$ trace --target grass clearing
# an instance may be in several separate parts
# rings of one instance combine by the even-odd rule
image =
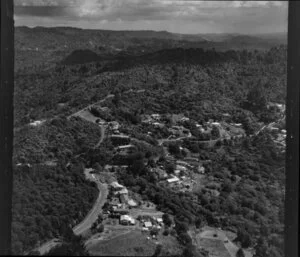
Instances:
[[[95,123],[98,118],[99,120],[99,118],[93,115],[89,110],[85,109],[73,115],[76,116],[81,117],[83,119],[90,122]]]
[[[154,254],[156,248],[156,244],[152,240],[148,240],[145,235],[142,234],[140,230],[137,230],[118,236],[110,240],[100,241],[93,244],[87,247],[90,254],[94,256],[150,256]]]

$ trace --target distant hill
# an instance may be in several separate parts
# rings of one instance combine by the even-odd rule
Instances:
[[[40,27],[31,28],[25,27],[15,27],[16,70],[41,65],[47,67],[61,61],[62,57],[75,58],[71,63],[77,58],[73,52],[78,49],[84,49],[93,51],[96,55],[112,56],[116,55],[131,56],[142,55],[166,49],[182,48],[186,49],[191,48],[215,49],[219,51],[225,51],[231,49],[239,50],[242,49],[248,49],[267,50],[272,47],[287,43],[287,38],[285,33],[274,34],[252,35],[228,34],[184,34],[172,33],[165,31],[153,31],[149,30],[141,31],[123,31],[101,30],[95,30],[65,27],[54,27],[50,28]],[[96,58],[94,54],[90,53],[85,61]]]
[[[86,63],[98,61],[101,58],[96,53],[88,49],[84,49],[86,50],[76,50],[74,51],[63,60],[62,63],[63,64],[67,65],[78,64]]]

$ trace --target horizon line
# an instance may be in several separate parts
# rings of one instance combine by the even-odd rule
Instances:
[[[66,28],[82,30],[106,31],[123,32],[144,32],[148,31],[155,32],[164,32],[172,34],[187,35],[206,35],[215,34],[220,35],[225,34],[232,35],[236,34],[237,35],[262,35],[281,34],[286,34],[287,36],[288,31],[274,32],[269,32],[261,33],[263,32],[257,33],[249,33],[245,34],[236,32],[215,32],[205,33],[201,32],[197,33],[182,33],[167,31],[168,30],[143,29],[139,30],[133,29],[116,30],[112,29],[104,29],[98,28],[100,29],[92,28],[84,28],[73,26],[35,26],[19,25],[13,27],[17,28],[21,28],[23,27],[31,29],[42,28],[50,29],[61,28]]]

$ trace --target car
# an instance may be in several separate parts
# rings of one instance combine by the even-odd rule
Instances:
[[[224,243],[228,243],[229,242],[226,238],[226,240],[224,240]]]

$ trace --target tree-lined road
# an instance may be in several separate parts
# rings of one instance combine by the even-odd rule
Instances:
[[[74,234],[78,235],[82,234],[90,228],[93,223],[97,220],[98,216],[102,211],[102,208],[106,200],[108,192],[108,189],[106,184],[101,184],[95,174],[91,180],[92,180],[96,182],[98,187],[99,193],[98,197],[92,209],[91,210],[82,222],[75,226],[73,229]]]

